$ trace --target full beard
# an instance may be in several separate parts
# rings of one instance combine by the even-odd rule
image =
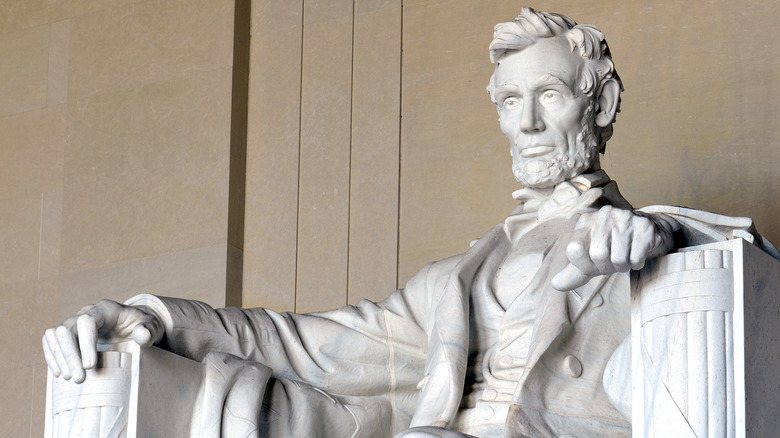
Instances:
[[[573,141],[568,139],[568,154],[559,155],[549,159],[524,159],[519,155],[519,150],[516,146],[512,148],[513,163],[512,168],[515,179],[525,187],[538,188],[551,187],[575,177],[589,169],[593,163],[598,152],[598,139],[592,117],[592,111],[588,110],[583,117],[581,130]]]

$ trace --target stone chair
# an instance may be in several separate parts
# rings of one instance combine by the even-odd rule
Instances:
[[[761,437],[775,435],[780,427],[780,349],[780,263],[742,238],[687,248],[649,262],[642,270],[631,273],[631,416],[634,437]],[[122,438],[188,436],[203,370],[201,364],[154,347],[142,349],[131,342],[114,346],[101,346],[99,368],[89,371],[85,383],[78,385],[49,375],[46,411],[46,437]]]

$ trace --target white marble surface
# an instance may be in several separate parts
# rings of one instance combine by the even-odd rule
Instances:
[[[97,367],[87,370],[87,377],[84,383],[78,384],[70,380],[55,377],[49,371],[46,407],[45,438],[73,437],[86,438],[126,438],[199,436],[190,434],[192,415],[202,373],[202,364],[154,347],[143,348],[133,341],[101,347]]]
[[[632,287],[633,410],[633,433],[634,437],[699,436],[724,437],[769,436],[780,427],[774,408],[780,401],[777,385],[780,381],[780,370],[774,365],[780,357],[778,345],[780,298],[776,293],[780,286],[780,263],[743,239],[735,239],[691,248],[654,260],[635,277]]]
[[[391,436],[426,437],[481,436],[628,436],[631,428],[616,400],[605,391],[628,382],[618,368],[603,386],[606,363],[629,332],[628,272],[671,250],[681,211],[635,212],[600,167],[599,154],[610,137],[622,87],[600,30],[560,15],[538,13],[526,7],[515,20],[497,25],[490,51],[496,67],[488,89],[500,115],[500,128],[509,140],[515,176],[525,187],[514,194],[519,207],[463,254],[430,264],[386,300],[314,314],[277,313],[268,309],[215,309],[201,302],[145,295],[133,298],[124,305],[106,300],[88,307],[44,335],[44,351],[53,376],[82,383],[68,383],[74,392],[100,381],[100,371],[94,371],[97,343],[161,344],[174,353],[197,360],[174,364],[178,357],[155,349],[136,351],[130,387],[128,432],[147,437],[140,428],[174,419],[168,436]],[[716,221],[694,220],[690,226],[712,231],[712,239],[723,238]],[[143,359],[147,354],[159,362],[160,372],[149,369]],[[149,387],[176,395],[169,397],[146,391]]]

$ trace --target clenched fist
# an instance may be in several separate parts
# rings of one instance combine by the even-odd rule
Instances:
[[[673,247],[673,233],[681,227],[675,220],[664,214],[648,214],[606,206],[597,211],[583,214],[577,222],[573,236],[566,249],[569,264],[552,279],[553,288],[563,291],[572,290],[583,285],[596,276],[641,269],[646,260],[667,254]]]

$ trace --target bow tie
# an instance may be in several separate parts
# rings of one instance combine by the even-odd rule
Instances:
[[[554,187],[541,189],[525,188],[515,191],[512,196],[521,203],[505,221],[504,228],[507,235],[512,241],[532,228],[542,221],[561,218],[568,218],[576,214],[588,211],[604,194],[603,185],[611,181],[604,171],[600,170],[595,172],[578,176],[568,181],[560,183]]]

